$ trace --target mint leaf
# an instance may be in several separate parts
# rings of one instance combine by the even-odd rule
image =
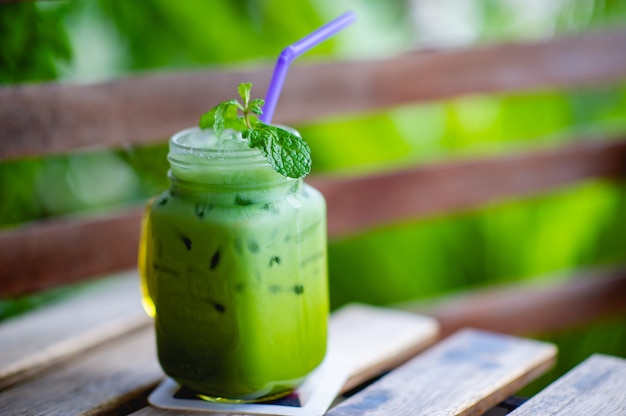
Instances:
[[[252,83],[240,83],[238,87],[238,92],[244,103],[243,108],[247,108],[250,101],[250,95],[251,91]]]
[[[259,148],[262,153],[277,172],[284,176],[295,178],[300,178],[306,176],[311,170],[311,160],[310,149],[307,143],[301,138],[284,129],[258,122],[250,129],[244,132],[244,137],[248,138],[252,148]]]
[[[239,118],[237,110],[242,108],[241,104],[236,100],[224,101],[208,112],[202,115],[199,122],[199,127],[203,129],[208,128],[212,128],[218,137],[220,137],[225,128],[233,128],[237,130],[242,130],[242,126],[245,128],[243,121]]]
[[[258,115],[262,115],[263,113],[262,109],[265,103],[266,102],[262,99],[255,99],[250,102],[248,107],[249,107],[250,112],[251,112]]]
[[[311,171],[311,153],[308,144],[298,136],[286,130],[273,126],[265,124],[259,120],[257,116],[262,115],[265,102],[261,99],[250,100],[252,83],[241,83],[238,87],[238,92],[244,103],[243,105],[236,100],[224,101],[208,112],[202,115],[199,121],[199,127],[203,129],[211,128],[219,138],[226,128],[242,132],[242,137],[248,141],[251,148],[259,148],[261,152],[276,171],[284,176],[295,178],[305,177]],[[238,116],[238,109],[242,112],[244,116]]]

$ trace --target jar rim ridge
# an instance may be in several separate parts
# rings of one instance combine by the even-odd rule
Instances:
[[[168,161],[181,164],[192,162],[185,157],[188,156],[193,157],[193,163],[202,163],[207,162],[213,164],[226,165],[235,162],[238,164],[269,164],[259,149],[247,147],[245,148],[237,148],[221,149],[213,147],[195,147],[185,143],[181,143],[181,139],[188,137],[197,132],[202,130],[198,127],[192,127],[180,131],[174,134],[169,141]]]

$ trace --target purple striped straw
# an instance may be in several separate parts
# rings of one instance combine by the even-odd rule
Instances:
[[[353,12],[347,12],[291,45],[286,47],[279,55],[265,99],[265,103],[263,109],[263,114],[260,118],[265,124],[270,124],[276,107],[289,66],[294,59],[301,55],[345,28],[356,20],[356,14]]]

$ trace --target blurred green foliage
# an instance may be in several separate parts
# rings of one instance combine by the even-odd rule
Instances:
[[[310,29],[322,25],[322,21],[309,2],[261,1],[238,0],[234,1],[188,1],[182,4],[165,0],[156,0],[148,7],[138,7],[133,3],[102,0],[100,4],[126,42],[129,69],[140,69],[170,67],[188,67],[215,63],[249,61],[257,58],[272,57],[277,53],[277,45],[284,45],[307,34]],[[312,54],[328,52],[330,44],[324,44],[314,50]]]
[[[246,0],[121,2],[123,1],[28,2],[0,5],[0,83],[6,84],[60,79],[64,81],[95,81],[144,70],[189,69],[214,64],[272,62],[282,48],[350,7],[358,12],[359,24],[301,58],[381,56],[408,48],[529,39],[626,25],[626,2],[618,0],[584,0],[565,2],[538,2],[482,0],[471,2],[379,2],[371,0],[330,1]],[[475,211],[398,224],[333,242],[328,249],[332,308],[353,301],[386,304],[431,297],[458,290],[530,278],[562,279],[568,269],[626,261],[626,190],[623,184],[594,181],[521,201],[507,201]],[[626,80],[618,84],[566,91],[533,91],[515,94],[460,97],[454,100],[395,108],[388,111],[331,119],[297,127],[312,147],[315,173],[346,173],[393,168],[404,164],[516,151],[536,146],[549,146],[573,135],[626,131]],[[0,163],[0,227],[8,227],[24,222],[74,212],[103,210],[144,201],[166,187],[166,146],[159,145]],[[596,351],[626,356],[626,321],[620,319],[556,334],[536,334],[559,343],[559,367],[539,384],[544,383]],[[0,302],[0,319],[63,295],[55,291],[39,296]]]
[[[59,72],[57,67],[58,61],[69,61],[72,55],[71,49],[65,28],[63,24],[63,17],[68,9],[68,5],[55,4],[50,7],[46,7],[46,12],[42,13],[39,6],[33,2],[3,4],[0,9],[0,83],[15,83],[29,81],[42,81],[56,79]]]

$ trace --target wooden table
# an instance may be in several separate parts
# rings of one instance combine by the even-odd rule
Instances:
[[[469,329],[465,329],[442,340],[438,336],[438,324],[434,319],[393,310],[352,305],[333,313],[330,324],[329,358],[350,366],[350,376],[327,414],[336,416],[353,415],[499,415],[507,413],[520,403],[509,400],[517,391],[550,368],[558,354],[554,345],[529,339]],[[139,415],[165,416],[179,414],[197,415],[202,413],[159,409],[148,404],[147,397],[165,377],[157,362],[152,324],[139,305],[138,279],[133,272],[100,281],[97,285],[71,298],[4,323],[0,327],[0,415]],[[594,356],[514,411],[512,415],[626,415],[626,360],[614,357]]]

